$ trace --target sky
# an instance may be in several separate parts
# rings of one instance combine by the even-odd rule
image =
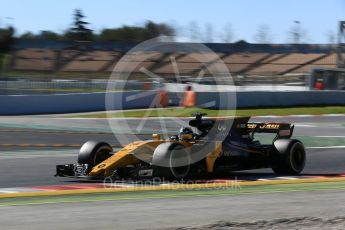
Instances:
[[[345,0],[213,0],[124,0],[120,1],[114,0],[61,0],[57,1],[39,0],[0,0],[0,28],[11,24],[15,27],[18,35],[27,31],[38,32],[44,30],[50,30],[63,33],[72,23],[72,12],[77,8],[82,10],[86,17],[86,21],[90,22],[90,28],[97,32],[104,28],[115,28],[124,25],[142,25],[148,20],[160,23],[168,23],[177,29],[177,35],[185,37],[191,37],[192,26],[205,36],[207,29],[211,27],[214,42],[221,41],[224,34],[224,28],[230,28],[234,41],[243,39],[249,42],[255,42],[255,35],[261,25],[269,26],[269,40],[274,43],[284,43],[289,41],[289,32],[295,21],[300,21],[300,26],[305,32],[305,42],[312,43],[329,43],[329,34],[336,35],[339,20],[345,20]]]

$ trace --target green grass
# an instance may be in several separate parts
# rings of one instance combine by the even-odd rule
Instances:
[[[189,108],[184,108],[178,107],[163,109],[142,109],[138,110],[122,111],[109,113],[109,117],[186,117],[191,116],[192,113],[199,112],[207,113],[210,117],[233,116],[253,116],[276,115],[303,115],[308,114],[312,115],[331,114],[345,114],[345,106],[327,106],[325,107],[306,107],[284,108],[271,108],[249,109],[227,110],[216,110],[196,108],[197,107]],[[73,117],[96,118],[106,118],[107,114],[103,112],[97,113],[81,115],[73,116]]]

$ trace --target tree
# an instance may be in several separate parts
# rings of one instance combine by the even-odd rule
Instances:
[[[158,25],[152,22],[153,21],[148,21],[145,26],[146,34],[148,38],[154,38],[159,36],[160,34],[159,30]]]
[[[33,33],[29,31],[24,33],[19,37],[22,39],[29,40],[33,40],[37,39],[37,36]]]
[[[14,41],[14,35],[15,31],[13,27],[11,26],[5,29],[0,28],[0,52],[7,52],[10,48]]]
[[[57,41],[58,40],[62,40],[62,39],[61,35],[56,33],[52,31],[41,31],[40,34],[37,35],[38,38],[44,40],[53,40]]]
[[[175,32],[173,28],[168,25],[163,23],[161,24],[157,24],[150,21],[145,24],[145,26],[143,27],[124,26],[120,28],[108,29],[103,29],[97,39],[101,41],[110,41],[139,42],[154,38],[163,35],[168,36],[172,36]]]
[[[7,28],[0,28],[0,39],[1,43],[0,44],[3,44],[4,41],[9,40],[13,40],[15,31],[14,27],[10,26]]]
[[[191,21],[189,25],[190,37],[190,38],[192,41],[196,41],[200,40],[201,37],[200,32],[200,28],[197,22],[193,21]]]
[[[337,37],[335,32],[331,30],[330,30],[326,32],[326,36],[328,43],[333,44],[337,43],[336,42],[336,37]]]
[[[160,36],[164,35],[165,36],[174,36],[176,34],[175,29],[171,26],[167,24],[163,23],[159,23],[161,24],[158,24],[158,28],[159,34]]]
[[[211,42],[209,43],[213,42],[213,28],[211,24],[210,23],[206,23],[208,24],[205,24],[205,32],[204,41],[207,42]]]
[[[153,23],[152,21],[148,21],[145,26],[146,39],[149,39],[164,35],[165,36],[173,36],[175,33],[174,29],[170,26],[166,24],[163,23],[159,24]]]
[[[271,36],[270,27],[267,25],[263,24],[259,26],[257,31],[255,35],[254,34],[254,39],[257,43],[266,44],[271,42]]]
[[[52,31],[42,31],[38,34],[35,34],[29,31],[27,32],[26,32],[20,36],[20,39],[31,40],[55,40],[55,41],[59,40],[63,40],[63,36],[59,34]]]
[[[114,41],[133,42],[138,42],[146,40],[147,34],[146,36],[145,29],[141,27],[122,26],[121,28],[107,29],[102,30],[98,38],[101,41]]]
[[[234,37],[232,24],[228,23],[226,25],[225,23],[223,30],[223,34],[221,35],[222,39],[223,42],[228,43],[232,42]]]
[[[294,44],[298,44],[305,41],[306,37],[307,37],[307,33],[305,29],[301,27],[301,22],[299,21],[294,21],[294,25],[291,28],[289,32],[290,41]]]
[[[8,53],[14,41],[14,35],[15,31],[13,27],[11,26],[5,29],[1,28],[0,29],[0,71],[3,71],[6,65],[6,60],[8,55],[5,53]]]
[[[85,21],[84,20],[85,17],[80,9],[76,9],[74,13],[74,20],[72,28],[71,28],[65,33],[65,37],[68,39],[72,40],[85,41],[89,41],[93,40],[93,33],[91,29],[87,28],[87,25],[89,25],[89,23]]]

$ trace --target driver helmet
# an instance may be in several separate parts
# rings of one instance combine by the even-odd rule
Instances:
[[[187,141],[193,140],[193,135],[194,137],[193,133],[194,134],[191,128],[189,127],[182,127],[179,131],[178,138],[180,139],[178,140]]]

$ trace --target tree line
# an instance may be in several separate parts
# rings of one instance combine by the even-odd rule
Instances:
[[[42,31],[38,33],[27,32],[19,36],[20,39],[34,40],[73,41],[111,41],[134,42],[140,42],[163,35],[168,36],[175,36],[179,31],[168,24],[162,23],[155,23],[151,21],[146,22],[143,26],[124,26],[117,28],[106,28],[97,33],[90,29],[90,23],[86,21],[86,17],[80,9],[76,9],[73,14],[73,21],[71,27],[62,33],[58,33],[53,31]],[[189,38],[193,41],[213,42],[214,31],[212,24],[206,24],[204,34],[201,30],[197,22],[191,21],[186,31]],[[300,21],[295,21],[289,32],[289,41],[294,44],[306,42],[307,40],[307,32],[301,25]],[[12,26],[7,28],[0,28],[0,52],[7,51],[15,39],[15,30]],[[272,43],[272,35],[269,25],[261,24],[252,38],[258,43]],[[222,41],[227,43],[234,42],[234,37],[232,25],[228,23],[224,26],[220,38]],[[326,35],[328,39],[329,43],[335,43],[336,34],[330,30]]]
[[[91,29],[89,27],[90,23],[85,20],[85,16],[81,10],[77,9],[74,13],[73,18],[73,22],[71,28],[60,34],[52,31],[42,31],[37,34],[31,32],[27,32],[18,37],[22,39],[37,40],[41,39],[46,40],[52,40],[87,41],[115,41],[138,42],[143,41],[163,35],[168,36],[173,36],[175,33],[174,29],[168,25],[163,23],[155,23],[150,21],[146,22],[144,26],[123,26],[119,28],[109,28],[103,29],[100,33],[96,33]]]

